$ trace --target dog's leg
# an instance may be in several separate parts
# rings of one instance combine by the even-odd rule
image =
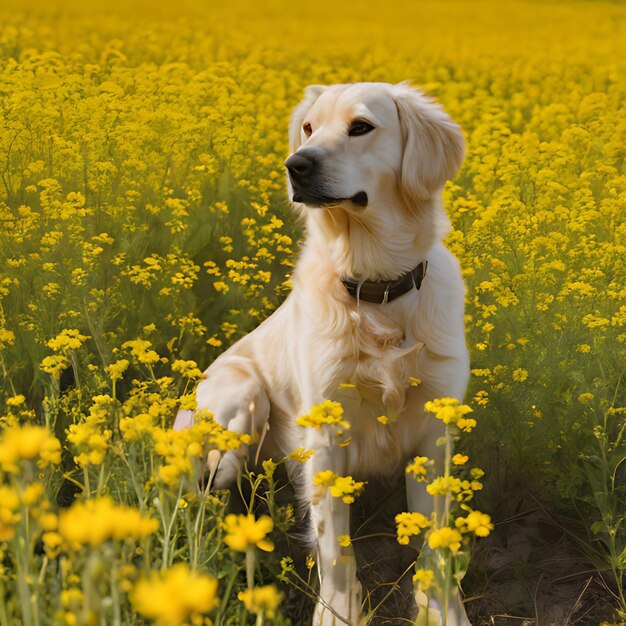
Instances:
[[[196,411],[206,409],[211,411],[217,423],[229,430],[240,434],[259,435],[261,439],[268,425],[270,402],[259,377],[249,360],[239,357],[230,357],[228,361],[220,363],[218,367],[209,369],[207,378],[200,382],[196,391],[197,405]],[[221,459],[212,484],[217,488],[226,488],[234,483],[244,460],[248,456],[249,446],[243,444],[236,450],[227,451]],[[175,430],[193,425],[193,414],[189,411],[179,411],[174,426]]]
[[[436,397],[455,397],[461,401],[466,389],[469,368],[466,356],[456,359],[438,356],[424,348],[419,354],[419,367],[420,377],[424,382],[424,389],[420,390],[417,406],[423,408],[425,402]],[[429,519],[434,511],[441,524],[445,508],[444,498],[430,496],[426,490],[426,483],[418,482],[407,475],[406,486],[408,511],[421,513]],[[423,418],[430,421],[416,453],[433,459],[435,463],[435,473],[439,476],[444,475],[445,451],[443,446],[437,446],[437,440],[445,434],[445,425],[427,412]],[[458,587],[454,586],[448,601],[447,626],[472,626],[467,616],[461,600]],[[428,626],[438,626],[443,623],[442,610],[444,599],[434,592],[429,599],[424,592],[416,592],[418,603],[428,603],[431,608],[427,622]],[[449,379],[448,385],[445,390],[442,382],[446,380],[446,373]]]
[[[339,543],[339,535],[350,535],[350,505],[345,503],[339,498],[332,497],[329,488],[313,485],[313,478],[319,471],[330,470],[342,475],[346,472],[345,450],[335,445],[329,446],[320,441],[311,441],[316,438],[313,434],[307,441],[307,446],[316,450],[313,458],[308,461],[307,473],[311,492],[311,517],[317,541],[317,564],[320,581],[320,596],[314,613],[313,626],[357,626],[360,607],[360,587],[356,577],[356,564],[352,546],[342,547]]]
[[[426,483],[414,480],[411,476],[407,476],[406,481],[407,503],[409,512],[418,512],[430,518],[434,511],[440,521],[444,513],[444,498],[439,496],[434,497],[426,492]],[[458,588],[454,584],[448,601],[447,626],[471,626],[462,603]],[[434,459],[437,475],[443,475],[443,447],[436,447],[436,439],[443,434],[444,428],[434,428],[428,434],[427,440],[422,442],[419,453]],[[444,599],[438,593],[432,593],[429,598],[425,593],[417,591],[415,596],[418,604],[426,604],[430,606],[428,626],[439,626],[443,623],[442,610]],[[430,550],[425,543],[421,550]],[[433,426],[444,426],[438,423]]]

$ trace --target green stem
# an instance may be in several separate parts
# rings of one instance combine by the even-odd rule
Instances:
[[[247,587],[251,590],[254,586],[254,577],[255,557],[255,553],[254,548],[249,548],[246,552],[246,565]]]
[[[4,585],[0,578],[0,626],[9,626],[9,624],[5,599],[6,595]]]
[[[122,623],[121,618],[121,610],[119,593],[118,580],[119,575],[117,563],[114,561],[112,569],[111,582],[111,591],[114,615],[113,616],[113,626],[121,626]]]
[[[234,570],[229,578],[226,590],[223,595],[222,600],[218,608],[218,612],[215,620],[216,626],[221,626],[222,622],[222,611],[228,606],[228,602],[232,589],[235,579],[237,576],[238,570]]]
[[[90,487],[89,474],[88,465],[83,467],[84,485],[84,491],[85,491],[88,498],[91,497],[91,491]]]

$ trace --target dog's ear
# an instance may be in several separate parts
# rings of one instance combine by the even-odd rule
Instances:
[[[321,94],[326,88],[326,86],[320,85],[312,85],[305,88],[305,97],[295,108],[291,116],[289,128],[289,142],[290,154],[292,154],[301,146],[301,127],[307,113]]]
[[[403,137],[404,146],[401,176],[401,186],[403,197],[409,206],[414,206],[429,198],[443,187],[446,181],[453,178],[458,173],[465,154],[465,144],[460,128],[437,103],[404,82],[394,86],[394,99],[397,109]]]

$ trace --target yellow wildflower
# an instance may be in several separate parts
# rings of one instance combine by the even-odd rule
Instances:
[[[350,476],[344,477],[337,474],[331,470],[325,470],[317,473],[314,477],[314,485],[318,485],[330,488],[330,492],[332,497],[342,498],[343,502],[347,504],[353,503],[356,497],[362,493],[365,482],[357,482]]]
[[[25,403],[25,396],[21,394],[10,397],[6,401],[7,405],[11,407],[15,407],[20,406]]]
[[[247,610],[252,613],[266,617],[271,619],[275,617],[276,610],[280,603],[282,596],[276,589],[274,585],[265,585],[267,586],[255,587],[238,593],[238,599],[243,602]]]
[[[454,398],[440,398],[425,403],[425,407],[427,411],[434,413],[436,418],[441,420],[446,424],[458,425],[462,430],[465,426],[460,424],[461,420],[467,421],[464,416],[473,411],[469,406],[460,404],[458,400]]]
[[[198,367],[196,362],[192,360],[175,360],[172,364],[172,371],[179,373],[186,378],[194,379],[202,377],[202,372]]]
[[[51,348],[55,352],[66,355],[75,350],[79,349],[86,340],[91,338],[89,336],[81,335],[79,331],[75,329],[65,329],[58,335],[46,343],[47,347]]]
[[[53,355],[44,358],[40,364],[40,368],[45,372],[51,374],[55,378],[59,378],[62,371],[69,367],[69,361],[64,355]]]
[[[0,468],[5,472],[16,474],[19,470],[19,462],[23,460],[28,461],[37,460],[37,466],[42,469],[51,464],[58,465],[61,460],[61,445],[58,439],[51,434],[45,427],[26,425],[24,426],[13,426],[5,429],[0,440]]]
[[[274,549],[273,543],[265,537],[273,530],[273,523],[272,519],[264,515],[257,520],[251,514],[245,515],[240,515],[228,514],[224,521],[224,527],[226,534],[224,541],[231,548],[238,551],[244,551],[249,550],[256,546],[262,550],[269,552]]]
[[[397,528],[397,542],[403,545],[408,545],[410,537],[418,535],[422,530],[431,526],[431,522],[427,517],[420,513],[416,512],[404,512],[396,515],[395,520]]]
[[[107,429],[101,430],[97,419],[88,419],[84,422],[70,425],[67,432],[67,439],[73,446],[77,453],[74,457],[75,462],[82,467],[86,467],[90,465],[96,466],[103,463],[112,433],[112,431]]]
[[[122,378],[123,374],[127,369],[129,365],[129,361],[126,359],[120,359],[106,367],[105,366],[105,370],[109,375],[113,381],[118,380]]]
[[[299,447],[290,454],[289,453],[288,458],[298,462],[303,463],[313,456],[314,452],[313,450],[307,450],[303,447]]]
[[[431,549],[444,548],[448,548],[454,554],[456,554],[460,548],[462,537],[458,530],[447,527],[442,527],[442,528],[431,531],[428,537],[428,542]]]
[[[309,414],[299,417],[296,421],[299,426],[304,427],[311,427],[319,430],[325,425],[338,426],[344,429],[350,428],[350,423],[343,419],[344,411],[340,403],[327,400],[322,403],[312,407]]]
[[[153,572],[149,577],[140,579],[131,594],[130,599],[135,610],[144,617],[154,620],[158,626],[178,626],[192,620],[194,624],[197,617],[214,609],[219,601],[216,593],[218,584],[214,577],[190,570],[186,564],[179,563],[161,573]]]
[[[458,494],[463,488],[463,481],[456,477],[450,476],[442,476],[434,479],[431,483],[427,485],[426,489],[429,494],[433,496],[444,496],[450,494]]]
[[[519,369],[514,370],[512,376],[514,381],[518,382],[522,382],[526,380],[528,377],[528,371],[522,368],[517,368]]]
[[[425,466],[429,461],[428,457],[424,457],[416,456],[411,463],[408,464],[405,470],[407,474],[411,474],[416,481],[421,482],[426,481],[427,469]]]
[[[139,510],[122,505],[115,504],[110,497],[106,496],[100,498],[83,501],[77,501],[70,507],[61,511],[58,520],[58,532],[70,548],[77,549],[85,545],[96,546],[110,540],[120,541],[128,539],[134,540],[141,539],[155,532],[159,525],[157,520],[143,515]]]
[[[489,515],[481,512],[468,509],[468,515],[465,517],[458,517],[455,521],[455,525],[462,532],[473,532],[476,536],[485,537],[489,535],[494,526]]]
[[[426,591],[431,587],[433,580],[434,576],[434,572],[429,569],[418,569],[415,573],[413,577],[413,582],[419,583],[418,587],[422,591]]]
[[[147,340],[138,339],[136,340],[128,341],[122,344],[122,348],[131,352],[132,356],[136,358],[138,362],[147,365],[152,365],[160,361],[160,356],[153,350],[151,350],[152,343]]]
[[[19,522],[21,516],[18,512],[20,501],[19,495],[15,489],[4,485],[0,485],[0,542],[5,542],[11,540],[15,534],[14,526]]]

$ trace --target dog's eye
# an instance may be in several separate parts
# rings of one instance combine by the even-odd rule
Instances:
[[[312,129],[311,124],[307,122],[308,123],[303,124],[303,128],[304,132],[307,136],[311,136],[312,132]]]
[[[374,126],[362,120],[354,120],[351,125],[349,129],[349,136],[357,136],[364,135],[374,130]]]

